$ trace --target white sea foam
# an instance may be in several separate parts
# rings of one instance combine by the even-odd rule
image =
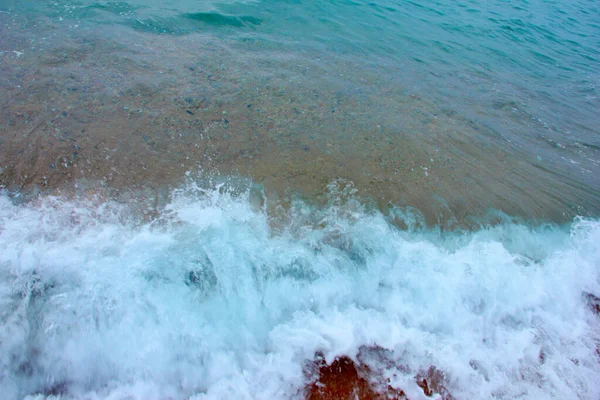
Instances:
[[[316,210],[298,203],[288,214],[288,222],[274,231],[265,213],[253,209],[246,198],[216,191],[177,194],[158,220],[147,224],[129,220],[121,207],[47,198],[25,205],[15,205],[4,195],[0,199],[0,391],[5,399],[44,398],[44,394],[62,394],[61,398],[156,399],[266,399],[302,397],[303,364],[321,350],[329,361],[342,353],[354,358],[361,346],[377,345],[390,350],[402,370],[388,371],[394,385],[402,388],[415,399],[424,398],[414,381],[415,372],[433,365],[449,374],[448,386],[457,398],[599,399],[597,350],[600,322],[586,305],[582,292],[600,293],[600,222],[579,219],[569,227],[531,227],[509,224],[466,234],[408,233],[393,228],[380,213],[366,212],[351,201]]]

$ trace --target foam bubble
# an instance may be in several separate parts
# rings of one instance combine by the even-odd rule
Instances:
[[[600,223],[579,218],[569,227],[543,226],[535,228],[510,223],[466,234],[397,231],[380,213],[364,211],[359,205],[335,203],[318,211],[298,202],[288,213],[287,223],[274,232],[268,216],[252,207],[247,198],[218,190],[177,192],[158,220],[146,223],[128,220],[125,209],[109,202],[97,205],[48,197],[26,205],[13,205],[5,195],[0,200],[0,389],[8,398],[43,398],[48,395],[78,398],[139,398],[251,399],[292,398],[302,395],[304,362],[321,351],[330,363],[338,355],[356,356],[362,346],[377,346],[390,350],[397,367],[387,367],[391,384],[415,394],[414,374],[433,365],[449,374],[449,389],[459,398],[599,398],[600,390],[595,383],[600,369],[596,352],[600,322],[586,305],[582,292],[600,293]]]

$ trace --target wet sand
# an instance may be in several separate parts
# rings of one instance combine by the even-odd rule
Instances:
[[[539,149],[511,139],[521,131],[538,128],[532,118],[516,104],[499,101],[489,115],[506,115],[506,129],[491,128],[456,111],[459,107],[437,101],[435,95],[413,91],[388,78],[387,71],[365,68],[365,62],[281,52],[266,46],[262,52],[240,50],[239,44],[202,34],[180,36],[158,35],[117,25],[101,32],[90,21],[76,26],[39,16],[33,19],[21,15],[0,14],[0,184],[13,193],[54,192],[75,193],[75,188],[103,188],[112,193],[141,190],[145,193],[181,185],[187,175],[247,177],[264,187],[270,205],[288,202],[295,194],[316,202],[324,202],[331,187],[352,187],[358,197],[388,213],[392,210],[412,210],[429,224],[449,229],[470,224],[493,209],[524,220],[565,222],[577,215],[594,216],[600,215],[600,151],[592,146],[565,145],[549,139]]]

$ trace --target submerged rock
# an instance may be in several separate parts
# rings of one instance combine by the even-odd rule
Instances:
[[[420,372],[416,377],[417,384],[423,389],[425,395],[430,396],[436,394],[440,395],[442,400],[453,400],[454,398],[449,392],[445,385],[446,385],[446,374],[432,366],[426,371]]]
[[[346,400],[350,399],[371,400],[389,399],[400,400],[410,400],[403,390],[392,387],[389,379],[384,377],[385,370],[394,369],[404,374],[411,374],[409,368],[394,361],[391,352],[376,346],[361,348],[356,362],[347,356],[336,357],[332,363],[327,364],[322,353],[317,353],[314,359],[305,366],[305,374],[309,382],[304,388],[305,400]],[[447,375],[432,365],[428,370],[419,372],[414,377],[416,383],[423,391],[426,396],[442,400],[455,400],[447,388]],[[383,368],[372,366],[369,360],[378,364]]]
[[[371,400],[372,399],[408,399],[403,391],[394,388],[389,385],[385,388],[380,388],[368,379],[370,374],[370,369],[364,364],[357,364],[347,356],[337,357],[331,364],[327,364],[322,354],[317,354],[314,360],[308,368],[307,374],[314,379],[305,389],[305,398],[308,400],[336,400],[359,399]]]
[[[594,312],[596,315],[600,316],[600,297],[597,296],[591,293],[585,292],[584,291],[583,295],[590,310]]]
[[[212,268],[210,261],[207,257],[205,262],[196,261],[196,266],[192,269],[186,272],[184,282],[189,287],[199,289],[202,293],[207,293],[211,291],[216,287],[218,280],[216,275]]]

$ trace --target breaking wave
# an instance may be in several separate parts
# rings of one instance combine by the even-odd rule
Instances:
[[[58,396],[62,398],[209,399],[252,399],[301,398],[306,381],[303,366],[319,352],[329,361],[342,354],[354,358],[364,345],[386,349],[394,361],[383,369],[391,385],[414,397],[424,396],[414,381],[415,372],[433,365],[448,375],[448,387],[457,398],[599,398],[597,345],[600,321],[586,303],[585,293],[600,293],[600,222],[578,218],[569,226],[528,226],[508,223],[475,231],[450,233],[399,230],[379,212],[369,211],[350,198],[319,209],[297,201],[274,217],[248,199],[248,193],[238,194],[219,188],[207,190],[189,186],[173,193],[170,203],[152,221],[133,217],[126,207],[110,201],[70,200],[47,196],[26,204],[16,205],[5,194],[0,199],[0,390],[8,399]]]

